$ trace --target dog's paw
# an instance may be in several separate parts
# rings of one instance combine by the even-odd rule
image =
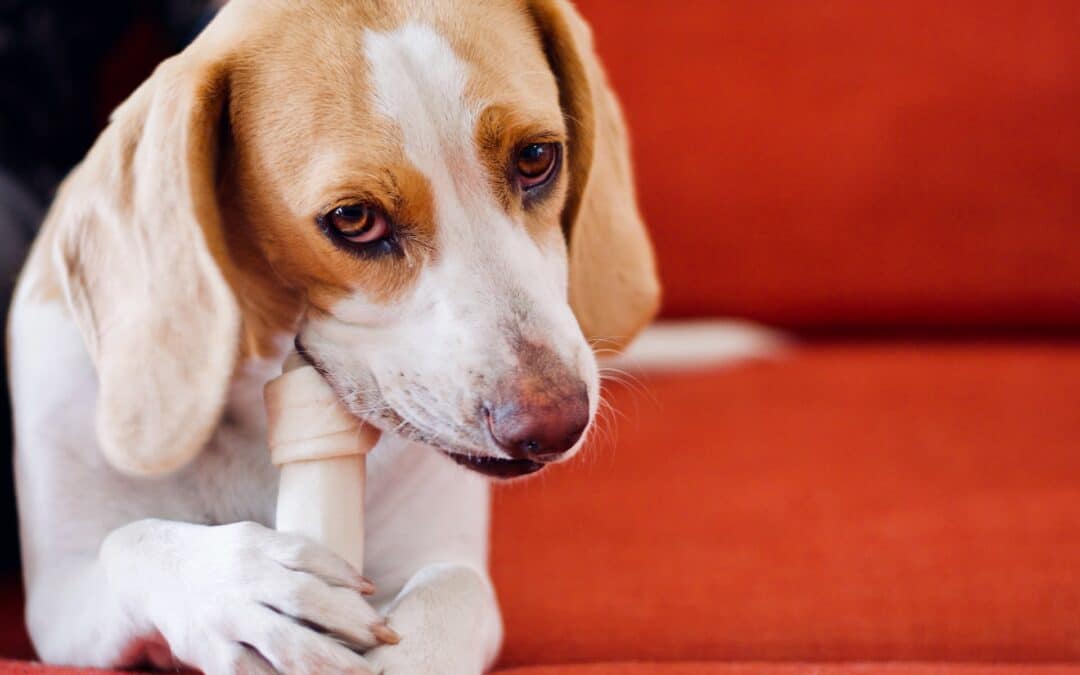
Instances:
[[[376,675],[480,675],[494,656],[501,638],[501,623],[490,582],[478,571],[461,565],[446,564],[431,566],[422,570],[413,577],[388,611],[389,620],[401,634],[401,643],[376,647],[365,654],[371,668]]]
[[[160,521],[142,521],[113,532],[102,547],[102,558],[110,582],[120,587],[129,602],[140,602],[176,658],[211,675],[242,673],[370,673],[374,671],[359,653],[381,644],[396,642],[398,637],[360,594],[374,590],[344,560],[304,538],[274,531],[251,522],[210,528]]]

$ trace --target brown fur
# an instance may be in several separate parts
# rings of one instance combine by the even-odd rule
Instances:
[[[595,53],[589,28],[566,0],[530,0],[530,9],[545,39],[545,46],[561,85],[560,98],[568,120],[570,136],[569,161],[571,185],[563,216],[570,247],[570,302],[586,336],[604,346],[621,350],[655,315],[659,307],[660,291],[651,245],[637,205],[628,138],[621,111]]]

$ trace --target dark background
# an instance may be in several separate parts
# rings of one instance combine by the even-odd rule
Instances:
[[[160,60],[183,47],[209,17],[208,3],[197,0],[109,0],[105,2],[80,2],[52,0],[0,0],[0,301],[5,317],[10,293],[22,260],[59,181],[86,153],[113,108],[149,74]],[[0,567],[9,571],[18,567],[18,539],[10,459],[0,463]],[[0,397],[0,425],[6,457],[10,458],[11,417],[7,393],[5,352],[3,393]]]

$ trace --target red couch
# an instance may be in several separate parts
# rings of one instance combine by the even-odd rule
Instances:
[[[612,435],[572,464],[497,491],[492,565],[508,626],[501,666],[518,675],[885,674],[1080,673],[1080,246],[1080,2],[792,0],[582,0],[634,131],[643,204],[658,248],[668,316],[738,315],[789,329],[804,339],[778,358],[707,371],[645,375],[640,388],[612,387],[607,394],[622,413]],[[27,656],[25,641],[13,627],[0,647],[8,656]],[[7,662],[0,672],[44,672],[26,663]],[[9,624],[17,625],[17,598],[8,598]]]

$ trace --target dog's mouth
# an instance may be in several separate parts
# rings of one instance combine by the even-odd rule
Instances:
[[[476,454],[468,449],[447,444],[442,438],[419,429],[402,418],[396,427],[398,433],[404,431],[405,435],[421,442],[439,451],[461,466],[487,477],[498,479],[509,479],[521,477],[538,472],[547,465],[526,459],[508,459]]]
[[[507,459],[478,454],[470,447],[452,444],[440,435],[419,427],[397,412],[387,408],[377,420],[369,420],[383,423],[384,430],[424,444],[442,453],[461,466],[485,476],[497,479],[512,479],[535,473],[544,468],[545,464],[525,459]]]
[[[458,464],[464,467],[486,476],[495,478],[506,479],[525,476],[536,472],[544,468],[545,464],[524,459],[518,460],[460,454],[443,450],[441,451]]]
[[[498,479],[512,479],[535,473],[544,468],[545,464],[525,459],[508,459],[476,454],[469,449],[448,444],[440,437],[420,429],[406,420],[398,416],[399,421],[395,427],[395,432],[421,442],[441,452],[459,465],[487,477]]]

